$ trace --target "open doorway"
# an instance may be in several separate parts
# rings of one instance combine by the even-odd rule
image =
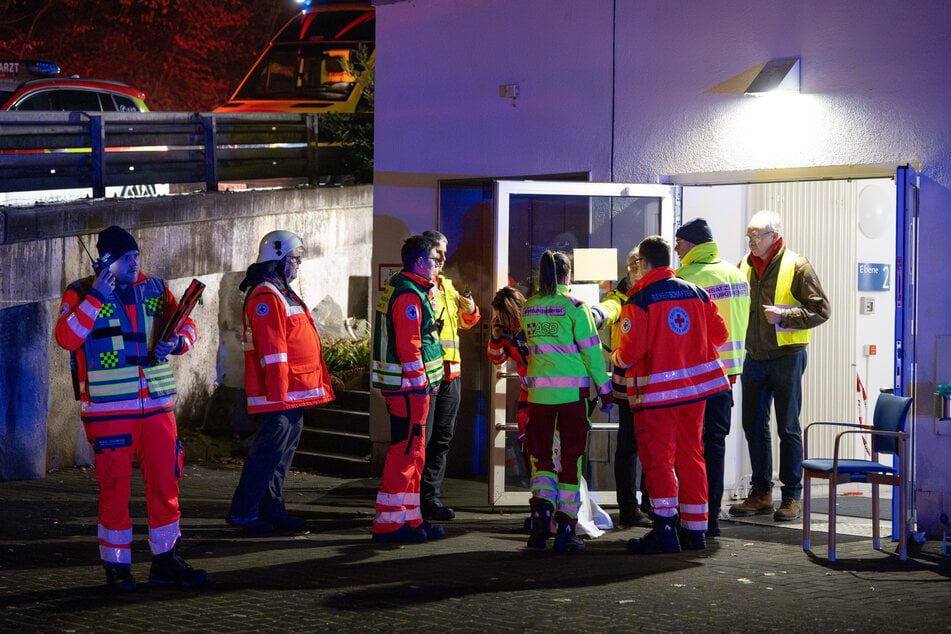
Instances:
[[[737,263],[747,251],[745,235],[748,218],[761,209],[773,209],[784,219],[783,234],[788,248],[807,256],[816,271],[832,306],[832,319],[815,330],[809,349],[808,365],[803,380],[802,426],[814,420],[868,422],[880,389],[890,389],[894,383],[895,261],[896,227],[894,179],[863,179],[807,181],[684,187],[682,195],[682,221],[701,216],[709,221],[724,260]],[[727,445],[724,505],[744,498],[749,487],[750,465],[742,428],[740,407],[735,407]],[[833,433],[810,436],[811,451],[832,455]],[[858,436],[847,449],[847,457],[864,457],[865,448]],[[773,468],[779,467],[778,436],[772,425]],[[735,403],[741,402],[739,381],[735,389]]]

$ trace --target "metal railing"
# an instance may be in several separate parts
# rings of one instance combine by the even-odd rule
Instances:
[[[174,183],[203,183],[208,191],[218,191],[220,183],[231,181],[298,178],[315,185],[328,177],[345,175],[351,148],[345,144],[318,142],[319,114],[232,113],[164,113],[0,112],[0,192],[91,188],[94,198],[104,198],[106,187]]]

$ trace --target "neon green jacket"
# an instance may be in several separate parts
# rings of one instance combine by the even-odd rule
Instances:
[[[712,241],[696,245],[682,258],[682,266],[677,269],[676,275],[703,288],[714,302],[725,322],[729,333],[727,342],[717,349],[728,375],[737,375],[741,373],[745,354],[745,340],[750,310],[750,299],[749,286],[746,276],[735,266],[720,259],[717,243]]]
[[[530,355],[526,380],[528,388],[528,401],[543,404],[556,404],[573,402],[589,396],[589,388],[593,384],[601,395],[611,392],[611,385],[601,351],[601,343],[588,307],[581,301],[569,296],[567,286],[559,285],[555,295],[536,295],[527,301],[524,307],[521,326],[526,335]]]

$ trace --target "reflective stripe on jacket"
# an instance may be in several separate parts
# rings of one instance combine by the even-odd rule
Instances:
[[[701,287],[676,277],[671,267],[659,267],[651,270],[635,284],[632,295],[622,310],[620,346],[611,354],[615,365],[627,368],[627,377],[633,380],[629,388],[630,407],[637,409],[673,406],[705,399],[728,388],[729,384],[717,350],[728,338],[727,328],[715,305]]]
[[[588,307],[581,301],[570,296],[566,286],[559,285],[555,295],[535,295],[525,303],[521,323],[530,353],[527,377],[529,403],[558,404],[576,401],[580,398],[588,398],[589,387],[593,383],[599,394],[606,394],[612,388],[605,367],[605,361],[601,352],[601,343]]]
[[[377,303],[374,320],[374,332],[371,386],[387,392],[426,390],[437,387],[443,379],[443,350],[438,335],[438,327],[435,320],[435,301],[432,294],[433,283],[411,272],[403,271],[391,279]]]
[[[312,318],[303,300],[287,287],[283,287],[275,280],[267,280],[252,288],[248,293],[243,316],[244,332],[245,381],[249,414],[314,406],[334,400],[328,371],[322,357],[321,342]]]
[[[743,273],[735,266],[720,259],[717,242],[706,242],[695,246],[682,258],[682,266],[676,270],[677,276],[703,288],[716,305],[727,326],[729,339],[717,349],[728,376],[741,374],[745,353],[745,338],[749,319],[750,305],[749,283]]]

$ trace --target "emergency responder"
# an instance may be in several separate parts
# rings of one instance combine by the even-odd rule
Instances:
[[[439,334],[444,356],[444,377],[437,393],[431,396],[430,410],[426,425],[427,437],[425,465],[421,477],[420,489],[422,514],[425,519],[444,521],[454,519],[454,509],[441,505],[441,488],[446,469],[448,455],[455,428],[461,395],[461,363],[459,331],[469,329],[479,321],[480,315],[478,307],[467,290],[461,294],[454,286],[452,280],[443,274],[447,253],[448,242],[446,237],[438,231],[430,230],[422,234],[437,244],[436,250],[440,261],[433,280],[436,303],[436,321],[441,326]]]
[[[605,412],[613,405],[612,387],[601,351],[601,344],[588,306],[568,294],[571,265],[566,254],[545,250],[539,262],[539,292],[525,303],[521,323],[530,353],[527,374],[529,417],[526,438],[532,468],[531,533],[528,548],[544,549],[550,534],[551,518],[554,513],[557,520],[554,549],[563,552],[583,549],[584,545],[576,530],[581,501],[580,481],[582,459],[586,450],[590,425],[587,408],[590,388],[595,387]],[[556,432],[560,438],[560,467],[556,474],[553,452]]]
[[[802,397],[802,378],[807,362],[807,349],[812,330],[830,317],[831,308],[817,275],[806,257],[788,250],[782,237],[782,222],[778,212],[766,210],[755,213],[747,225],[747,235],[750,251],[739,264],[750,284],[751,303],[749,325],[746,336],[746,358],[741,376],[743,406],[742,417],[744,432],[748,443],[752,474],[749,495],[743,502],[730,507],[730,516],[745,516],[772,513],[775,521],[791,521],[801,516],[803,442],[800,421]],[[772,478],[773,471],[770,426],[770,409],[775,402],[779,450],[782,501],[778,509],[773,509]]]
[[[334,400],[328,372],[322,356],[321,341],[307,306],[291,287],[298,274],[304,249],[302,237],[291,232],[281,230],[267,233],[260,242],[257,261],[249,267],[238,289],[246,292],[243,314],[244,333],[245,385],[248,413],[255,415],[258,429],[235,491],[226,521],[233,526],[252,533],[268,533],[275,528],[300,529],[306,524],[303,519],[287,515],[283,486],[302,433],[304,409]]]
[[[153,557],[149,578],[152,583],[194,587],[207,581],[207,574],[188,565],[178,554],[180,538],[179,482],[183,467],[182,446],[177,434],[173,397],[176,391],[174,378],[166,356],[188,352],[197,338],[194,323],[190,318],[168,340],[157,340],[178,304],[163,280],[143,274],[139,268],[139,248],[133,236],[114,224],[98,234],[97,274],[71,283],[63,296],[55,333],[58,344],[70,352],[77,376],[85,434],[95,450],[95,473],[99,484],[98,541],[109,589],[127,593],[136,587],[131,571],[132,524],[129,512],[133,459],[138,463],[145,483],[150,547]]]
[[[707,537],[715,537],[720,535],[718,517],[722,502],[724,480],[725,440],[730,431],[733,402],[733,386],[743,367],[744,344],[749,316],[749,285],[746,278],[736,266],[721,259],[718,246],[705,219],[695,218],[682,225],[676,232],[675,250],[682,264],[676,271],[677,276],[703,288],[717,307],[727,326],[729,335],[727,342],[718,348],[731,388],[706,399],[703,422],[703,454],[706,470],[708,489],[708,509],[709,513]]]
[[[510,360],[515,362],[517,374],[520,380],[520,388],[516,406],[517,440],[526,471],[530,471],[530,461],[525,443],[527,424],[529,419],[528,396],[526,381],[527,367],[529,356],[525,335],[520,326],[520,320],[525,299],[521,292],[509,285],[498,291],[492,301],[492,325],[487,350],[487,356],[492,364],[501,366]]]
[[[633,424],[633,418],[627,399],[626,370],[612,365],[612,386],[618,411],[618,429],[614,460],[615,486],[619,511],[618,524],[626,526],[651,526],[651,520],[649,515],[650,503],[643,474],[643,470],[638,484],[638,447]],[[592,315],[598,329],[606,325],[611,325],[610,350],[616,349],[620,338],[620,314],[637,279],[636,252],[635,248],[627,256],[628,274],[620,279],[612,290],[608,292],[600,303],[591,307]],[[642,497],[640,505],[636,496],[639,487]]]
[[[728,334],[725,323],[705,291],[692,283],[676,278],[670,263],[670,247],[661,236],[649,236],[638,245],[637,260],[641,275],[622,311],[620,345],[612,354],[613,363],[628,370],[630,404],[634,413],[635,431],[654,511],[653,528],[643,538],[628,540],[628,550],[638,554],[681,551],[681,542],[678,538],[678,509],[686,549],[704,549],[707,524],[707,487],[701,440],[704,400],[730,387],[716,348],[726,342]]]
[[[443,377],[443,353],[436,321],[433,278],[440,262],[435,241],[421,235],[413,235],[405,241],[401,248],[402,270],[390,279],[375,309],[371,384],[384,395],[390,419],[390,446],[385,460],[381,485],[376,500],[372,541],[413,543],[443,537],[443,527],[432,525],[422,517],[420,506],[420,478],[425,460],[425,425],[430,404],[430,394],[437,390]]]

